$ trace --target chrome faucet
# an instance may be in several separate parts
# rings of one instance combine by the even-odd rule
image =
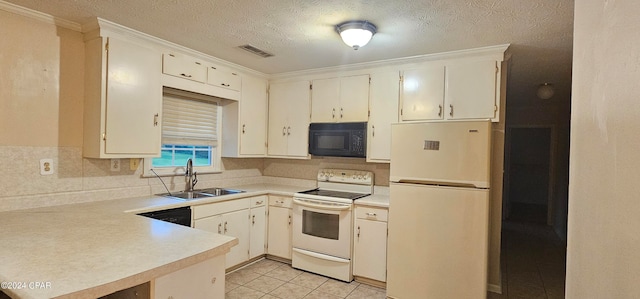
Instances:
[[[186,191],[191,192],[195,189],[194,188],[198,181],[197,177],[197,173],[193,170],[193,163],[191,157],[187,162],[185,174],[185,177],[187,177],[187,186]]]

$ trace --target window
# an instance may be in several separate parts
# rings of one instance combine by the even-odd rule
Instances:
[[[218,99],[214,97],[177,90],[165,87],[163,97],[162,139],[161,157],[145,159],[145,175],[153,175],[149,169],[153,169],[156,173],[165,175],[176,174],[183,174],[188,159],[192,159],[195,170],[199,172],[220,172],[220,155],[219,144],[221,112]]]

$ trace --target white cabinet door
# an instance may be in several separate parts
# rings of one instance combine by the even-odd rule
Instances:
[[[225,264],[224,254],[188,267],[155,279],[153,283],[154,294],[153,299],[163,299],[172,298],[176,299],[187,298],[224,298],[225,290]]]
[[[310,102],[309,81],[297,81],[295,82],[275,83],[270,85],[269,94],[269,118],[268,141],[268,155],[273,156],[296,157],[308,157],[308,128],[310,120]]]
[[[249,258],[250,239],[249,214],[249,209],[227,213],[222,215],[222,220],[223,234],[229,236],[238,238],[239,244],[233,247],[232,247],[230,252],[226,256],[226,264],[227,268],[232,267],[248,260]]]
[[[86,62],[85,80],[86,86],[84,109],[84,135],[83,156],[93,158],[121,158],[154,157],[160,155],[162,95],[161,74],[161,54],[152,49],[132,42],[109,37],[110,38],[97,38],[85,43]]]
[[[207,77],[207,68],[202,62],[194,60],[190,57],[183,56],[175,53],[164,53],[163,58],[162,73],[198,82],[205,82]]]
[[[218,66],[209,66],[207,69],[207,84],[208,84],[236,91],[240,91],[241,87],[241,78],[239,74],[231,70]]]
[[[340,81],[340,107],[338,113],[338,121],[343,122],[366,122],[368,118],[369,106],[369,90],[370,88],[369,75],[360,75],[358,76],[342,77]]]
[[[427,120],[442,119],[444,111],[443,103],[444,101],[445,77],[444,66],[440,65],[435,65],[417,69],[403,71],[403,76],[401,94],[401,118],[404,121],[419,120]]]
[[[242,86],[242,99],[239,104],[240,106],[240,155],[247,156],[264,156],[266,148],[267,104],[267,81],[263,79],[244,76]]]
[[[447,112],[445,116],[448,119],[478,119],[495,118],[497,111],[497,97],[496,86],[498,70],[496,60],[482,60],[460,63],[451,63],[446,66],[446,85],[445,100]]]
[[[398,70],[393,72],[375,73],[371,74],[371,90],[369,104],[370,114],[368,124],[367,141],[368,145],[367,152],[367,162],[384,162],[388,163],[390,161],[391,141],[391,124],[398,122],[399,92],[400,79]]]
[[[274,206],[269,206],[268,227],[268,248],[267,253],[271,255],[287,259],[291,259],[292,241],[292,212],[290,208]]]
[[[266,205],[264,205],[259,207],[251,208],[250,223],[250,246],[249,257],[250,259],[265,254],[266,234]],[[263,196],[265,198],[267,197]]]
[[[368,278],[384,282],[386,281],[386,260],[387,238],[387,223],[385,222],[362,219],[356,219],[355,223],[354,242],[353,271],[354,275]]]
[[[323,79],[313,80],[312,84],[311,101],[311,122],[315,123],[318,122],[334,122],[339,121],[339,110],[340,106],[339,102],[340,94],[340,78],[330,78],[328,79]]]

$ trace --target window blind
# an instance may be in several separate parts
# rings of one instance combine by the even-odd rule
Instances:
[[[170,93],[165,90],[163,97],[162,136],[162,144],[201,145],[216,146],[218,139],[218,106],[217,102],[188,97],[181,94]]]

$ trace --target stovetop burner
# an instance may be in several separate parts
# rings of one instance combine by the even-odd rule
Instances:
[[[354,200],[371,195],[369,194],[357,193],[341,191],[331,190],[326,190],[317,188],[311,190],[300,192],[301,194],[305,194],[321,196],[340,198]]]

